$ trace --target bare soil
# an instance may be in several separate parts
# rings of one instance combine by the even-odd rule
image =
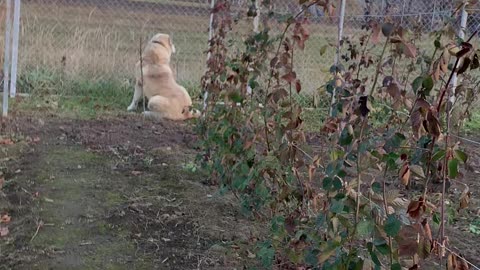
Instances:
[[[7,213],[11,218],[8,235],[0,238],[0,269],[247,269],[251,266],[259,268],[254,257],[256,242],[266,236],[267,227],[248,218],[238,207],[239,203],[229,196],[219,195],[216,189],[206,185],[209,176],[196,169],[193,160],[196,154],[195,143],[196,137],[187,123],[167,122],[144,122],[140,116],[124,115],[95,120],[83,120],[23,114],[14,116],[1,124],[0,137],[13,139],[13,145],[0,145],[0,171],[6,180],[0,191],[0,215]],[[450,187],[450,195],[456,202],[467,184],[472,194],[469,208],[456,213],[447,230],[451,249],[463,255],[472,263],[480,266],[480,235],[471,231],[471,224],[480,225],[480,150],[477,145],[465,143],[469,157],[468,165],[461,179]],[[310,133],[306,138],[316,151],[325,151],[325,143],[320,134]],[[424,265],[424,269],[437,269],[439,261],[434,260]]]
[[[7,213],[11,218],[8,235],[0,239],[0,269],[235,269],[240,265],[251,265],[247,256],[262,229],[240,212],[235,201],[230,198],[216,194],[216,190],[200,183],[209,177],[196,172],[193,165],[195,137],[187,124],[168,122],[157,123],[147,122],[136,116],[126,116],[119,118],[88,121],[22,115],[3,122],[1,134],[15,140],[13,145],[1,145],[0,168],[6,181],[0,192],[0,213]]]

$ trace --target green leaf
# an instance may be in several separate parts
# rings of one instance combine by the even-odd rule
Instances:
[[[436,39],[434,42],[434,44],[435,48],[440,49],[441,47],[441,45],[440,40]]]
[[[320,50],[320,56],[323,56],[325,54],[328,47],[328,45],[325,45],[321,47]]]
[[[435,224],[439,225],[440,223],[440,218],[437,212],[436,211],[433,215],[432,219]]]
[[[323,189],[328,190],[326,191],[331,190],[331,189],[333,185],[333,179],[329,177],[327,177],[323,179]]]
[[[454,153],[456,158],[460,160],[464,163],[466,163],[466,162],[468,158],[467,154],[459,150],[455,150]]]
[[[264,243],[263,242],[260,249],[257,254],[261,261],[264,267],[269,268],[273,265],[274,255],[275,255],[275,251],[271,244],[268,241]]]
[[[402,268],[400,264],[399,263],[395,263],[391,265],[391,270],[402,270]]]
[[[308,251],[305,257],[305,262],[308,264],[313,266],[318,264],[318,258],[319,250],[315,249]]]
[[[417,93],[417,92],[420,88],[423,82],[424,78],[423,76],[420,76],[416,78],[412,83],[412,90],[415,92],[413,93]]]
[[[326,215],[322,213],[317,216],[316,220],[315,224],[316,223],[317,228],[319,228],[323,226],[326,220]]]
[[[344,207],[344,205],[343,201],[335,200],[333,200],[333,202],[330,207],[330,211],[333,213],[339,214],[343,211]]]
[[[372,232],[374,227],[371,221],[367,220],[361,220],[357,225],[357,235],[361,237],[370,235]]]
[[[383,193],[383,189],[381,184],[378,182],[374,182],[372,185],[372,189],[375,193],[379,194]]]
[[[458,174],[458,163],[459,165],[458,159],[454,158],[450,160],[449,159],[448,166],[448,174],[449,178],[456,178]]]
[[[236,91],[231,93],[230,92],[229,97],[233,102],[240,103],[243,101],[243,97],[241,96],[239,92]]]
[[[357,262],[356,262],[354,267],[353,270],[362,270],[364,265],[364,260],[359,258]]]
[[[375,252],[371,251],[373,252],[370,252],[370,257],[371,255],[372,260],[375,264],[377,266],[381,266],[381,263],[378,257]]]
[[[446,154],[445,150],[440,150],[436,152],[432,157],[432,159],[433,161],[437,161],[445,157],[445,152]]]
[[[339,142],[340,142],[340,145],[343,146],[349,145],[351,144],[353,140],[353,136],[349,133],[347,128],[344,128],[342,131]]]
[[[382,255],[386,255],[390,254],[390,248],[385,241],[382,241],[382,243],[375,245],[375,247]]]
[[[334,191],[336,191],[340,190],[343,186],[343,185],[340,179],[336,178],[333,181],[333,185]]]
[[[430,76],[426,76],[428,77],[425,77],[422,83],[422,87],[427,91],[425,92],[428,92],[433,89],[434,83],[433,78]]]
[[[280,216],[276,216],[278,217],[273,217],[271,223],[271,227],[272,233],[277,234],[283,230],[285,226],[285,218]]]
[[[387,235],[393,237],[397,235],[400,230],[401,226],[401,222],[393,215],[389,215],[386,222],[384,226],[384,229]]]

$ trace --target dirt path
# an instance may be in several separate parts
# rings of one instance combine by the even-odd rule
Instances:
[[[231,269],[238,264],[246,264],[247,243],[259,236],[259,230],[239,212],[227,198],[219,200],[213,189],[200,183],[209,176],[198,174],[191,162],[193,153],[189,144],[195,139],[187,127],[169,123],[154,125],[147,123],[132,124],[128,119],[88,121],[66,120],[52,118],[40,120],[22,117],[6,124],[3,133],[14,134],[15,144],[3,148],[5,182],[0,199],[0,210],[10,216],[9,233],[0,244],[0,269]],[[230,248],[235,240],[235,249]]]

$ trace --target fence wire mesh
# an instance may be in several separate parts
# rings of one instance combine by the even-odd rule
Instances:
[[[210,0],[22,0],[19,60],[20,80],[24,74],[31,73],[39,74],[57,72],[70,77],[80,76],[95,79],[113,78],[122,80],[126,83],[132,83],[134,66],[139,57],[140,39],[144,42],[155,33],[160,32],[171,34],[178,52],[173,59],[173,65],[179,81],[191,89],[199,87],[200,78],[205,70],[205,51],[207,47],[210,11]],[[444,21],[449,20],[455,7],[451,0],[348,0],[345,14],[344,37],[359,35],[364,25],[373,20],[380,21],[388,20],[401,24],[407,28],[416,29],[426,33],[442,27]],[[324,10],[317,6],[311,6],[306,14],[310,19],[310,38],[304,51],[296,57],[296,67],[306,93],[314,93],[324,81],[335,56],[335,48],[331,45],[337,43],[338,16],[340,1],[335,1],[337,8],[333,17],[326,15]],[[297,0],[271,0],[274,12],[280,15],[296,13],[302,9]],[[244,16],[255,1],[249,0],[231,0],[232,11]],[[468,31],[476,28],[480,21],[479,10],[469,10]],[[245,33],[254,30],[251,21],[245,21],[241,26]],[[0,19],[4,21],[5,1],[1,1],[2,15]],[[275,24],[279,32],[283,25]],[[327,50],[321,53],[323,47]]]

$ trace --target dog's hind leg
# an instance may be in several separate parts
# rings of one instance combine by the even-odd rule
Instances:
[[[148,108],[150,111],[150,115],[154,115],[158,118],[164,118],[172,120],[182,120],[185,118],[182,114],[182,109],[177,107],[175,100],[159,95],[151,97],[148,103]]]
[[[127,111],[133,111],[137,109],[138,104],[142,97],[143,90],[141,84],[140,86],[140,82],[137,81],[135,85],[135,88],[133,98],[131,104],[128,106]]]

